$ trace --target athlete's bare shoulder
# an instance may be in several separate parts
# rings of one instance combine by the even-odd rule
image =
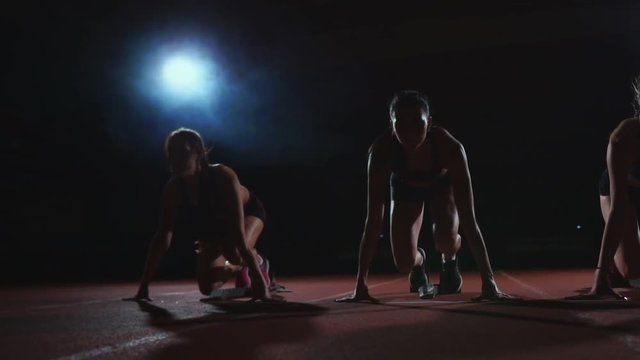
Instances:
[[[446,129],[438,126],[434,126],[430,131],[433,131],[435,145],[439,148],[444,149],[443,154],[451,154],[458,153],[463,147],[461,142]]]
[[[392,144],[392,140],[393,135],[391,131],[387,131],[376,138],[369,148],[369,153],[370,155],[374,154],[378,156],[385,154],[389,154],[391,149]]]
[[[231,182],[236,181],[238,177],[234,170],[230,167],[226,165],[219,163],[214,164],[209,164],[207,167],[207,171],[214,173],[218,176]]]
[[[368,155],[368,160],[370,166],[376,165],[376,167],[382,165],[387,166],[390,164],[392,156],[391,151],[392,147],[393,135],[391,131],[387,131],[376,139],[369,148]]]
[[[227,175],[234,174],[236,173],[228,166],[220,163],[216,163],[214,164],[208,164],[207,169],[205,170],[215,173]]]
[[[637,141],[640,134],[640,118],[629,118],[622,121],[618,125],[611,134],[609,139],[611,143],[616,144],[624,144]]]
[[[209,164],[208,163],[207,168],[215,171],[218,171],[226,167],[226,166],[220,163],[215,163],[213,164]]]
[[[445,128],[438,126],[433,126],[430,131],[432,131],[434,136],[437,140],[442,142],[442,141],[450,143],[459,143],[459,141]]]

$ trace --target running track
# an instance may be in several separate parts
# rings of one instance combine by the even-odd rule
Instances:
[[[257,304],[239,300],[213,303],[202,301],[193,281],[156,282],[150,289],[154,301],[150,303],[125,302],[120,299],[135,293],[136,283],[0,288],[0,359],[397,359],[640,359],[640,289],[621,290],[633,301],[566,302],[560,299],[588,287],[592,279],[592,270],[496,271],[496,278],[502,290],[523,297],[525,301],[518,303],[475,303],[468,300],[480,292],[478,273],[464,272],[465,285],[462,294],[439,296],[434,300],[421,300],[408,292],[406,277],[397,275],[373,276],[369,280],[370,292],[381,300],[381,304],[339,304],[332,300],[352,291],[355,277],[278,278],[292,293],[282,293],[288,302],[281,304]]]

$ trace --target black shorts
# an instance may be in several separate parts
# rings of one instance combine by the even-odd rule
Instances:
[[[229,247],[228,244],[221,240],[226,239],[227,233],[227,228],[224,224],[224,222],[220,222],[218,226],[210,226],[211,223],[203,220],[202,222],[193,224],[195,231],[192,235],[196,240],[196,253],[200,253],[206,251],[212,252],[216,254],[223,254],[225,257],[233,259],[234,254],[230,250],[233,246]],[[258,218],[264,222],[266,221],[266,211],[261,201],[251,193],[249,199],[244,206],[244,216],[253,216]]]
[[[244,213],[245,217],[248,216],[253,216],[258,218],[264,222],[266,222],[266,212],[264,206],[260,200],[251,192],[249,199],[244,206]]]
[[[601,175],[599,183],[599,196],[610,196],[610,179],[606,168]],[[635,208],[637,217],[640,219],[640,187],[628,186],[628,189],[631,200]]]
[[[450,176],[445,175],[436,180],[432,186],[426,187],[414,187],[401,180],[396,174],[392,174],[390,179],[391,195],[391,200],[396,201],[417,201],[426,202],[432,200],[435,194],[447,187],[451,185]]]
[[[608,173],[608,169],[607,171],[606,167],[600,177],[599,184],[599,196],[610,196],[610,179]],[[629,190],[633,200],[640,200],[640,188],[633,186],[628,186]]]

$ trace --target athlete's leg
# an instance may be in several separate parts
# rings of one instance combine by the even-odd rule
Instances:
[[[257,257],[256,244],[264,228],[266,213],[265,209],[261,201],[251,193],[248,201],[243,208],[245,232],[245,240],[248,247]]]
[[[250,215],[245,217],[244,221],[245,229],[245,235],[247,247],[252,250],[255,255],[256,251],[255,249],[258,239],[262,232],[264,228],[264,224],[262,220],[255,216]]]
[[[204,295],[209,295],[211,291],[220,287],[226,282],[231,274],[229,270],[225,266],[225,259],[221,254],[220,248],[215,244],[205,243],[201,241],[197,241],[197,267],[196,274],[200,292]]]
[[[413,200],[405,201],[400,201],[392,200],[390,209],[391,215],[391,242],[394,261],[398,270],[402,273],[409,273],[410,292],[417,292],[422,299],[432,299],[436,294],[434,285],[430,282],[426,269],[426,256],[424,250],[417,246],[423,219],[423,214],[424,206],[423,201],[417,201]]]
[[[245,239],[247,246],[251,251],[260,266],[261,271],[267,285],[270,285],[269,270],[269,266],[268,261],[259,255],[256,250],[256,243],[264,228],[264,223],[262,219],[255,216],[251,215],[245,217]],[[236,279],[236,287],[251,287],[251,281],[247,267],[240,266],[233,269],[239,272]]]
[[[617,270],[622,277],[626,279],[631,279],[640,278],[640,235],[638,229],[638,223],[637,218],[628,227],[628,231],[625,231],[614,257],[614,263],[616,269],[612,269],[613,271]],[[600,204],[601,210],[605,224],[609,216],[610,210],[610,196],[600,196]]]
[[[433,234],[436,249],[441,252],[444,260],[450,260],[454,259],[461,246],[461,238],[459,234],[459,219],[454,197],[453,191],[451,186],[446,186],[434,193],[430,206],[433,223]]]
[[[424,260],[417,250],[417,245],[423,218],[423,210],[424,206],[422,201],[394,201],[391,202],[390,212],[391,216],[391,244],[394,261],[399,272],[404,274],[409,273],[414,266],[418,266],[422,264]]]
[[[430,206],[433,222],[433,234],[435,245],[437,250],[442,253],[442,262],[440,272],[440,281],[438,293],[443,294],[459,293],[462,289],[463,281],[458,266],[458,260],[456,255],[461,246],[461,238],[459,234],[459,219],[452,187],[448,185],[441,188],[433,194]]]

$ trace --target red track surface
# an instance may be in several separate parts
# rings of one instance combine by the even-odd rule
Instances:
[[[382,304],[339,304],[332,300],[352,290],[355,277],[279,278],[279,282],[294,292],[284,294],[288,303],[276,305],[247,303],[245,299],[215,303],[202,302],[194,282],[160,282],[152,284],[151,291],[154,300],[151,304],[120,301],[135,292],[136,284],[125,284],[7,288],[0,290],[0,359],[84,359],[93,358],[126,359],[136,358],[153,359],[223,358],[238,359],[382,359],[403,358],[424,359],[640,359],[640,289],[621,291],[636,301],[626,301],[570,302],[559,300],[589,286],[592,279],[592,270],[554,271],[499,272],[495,275],[502,290],[528,299],[520,304],[474,303],[468,300],[479,293],[480,283],[477,273],[464,273],[465,285],[463,294],[439,296],[434,300],[421,300],[409,293],[406,278],[399,276],[373,276],[369,281],[371,293],[382,300]]]

